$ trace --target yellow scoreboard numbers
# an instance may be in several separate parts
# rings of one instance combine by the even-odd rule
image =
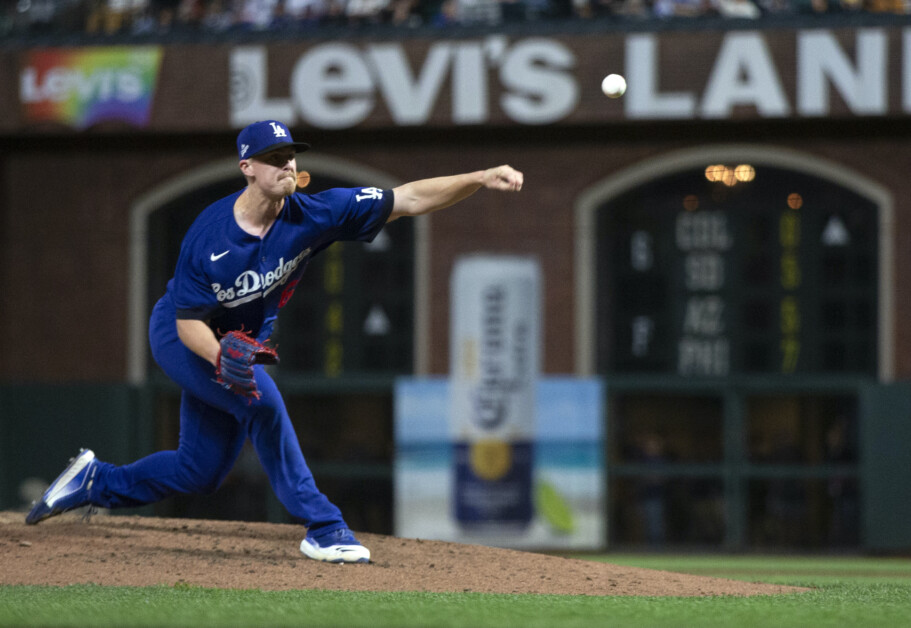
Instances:
[[[413,221],[396,221],[386,225],[372,243],[336,242],[313,257],[277,323],[275,341],[281,348],[281,369],[286,372],[299,372],[330,379],[367,375],[399,375],[413,372],[414,276],[414,240]],[[351,182],[315,175],[306,192],[313,193],[332,187],[353,187]]]

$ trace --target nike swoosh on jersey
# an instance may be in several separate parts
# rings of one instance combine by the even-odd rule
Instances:
[[[231,251],[229,250],[224,251],[224,252],[217,255],[213,252],[210,256],[210,260],[214,262],[215,261],[226,255]]]

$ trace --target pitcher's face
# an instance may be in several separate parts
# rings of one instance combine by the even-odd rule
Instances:
[[[247,164],[244,174],[253,177],[253,183],[261,188],[268,197],[279,198],[292,194],[296,188],[296,153],[293,147],[285,147],[245,160]]]

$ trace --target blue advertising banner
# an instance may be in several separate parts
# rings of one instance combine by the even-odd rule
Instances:
[[[529,523],[520,525],[502,524],[466,526],[456,515],[457,491],[463,484],[456,481],[457,449],[450,426],[451,388],[448,378],[401,378],[395,386],[395,534],[402,537],[441,540],[523,549],[551,549],[598,550],[606,546],[603,387],[601,380],[554,377],[540,378],[535,387],[536,423],[531,452],[532,480],[532,516]],[[497,499],[498,483],[492,482],[491,499]],[[483,491],[482,485],[472,485],[472,490]],[[473,495],[474,500],[483,499],[483,495]]]

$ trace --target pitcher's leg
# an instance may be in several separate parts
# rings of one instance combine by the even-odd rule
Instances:
[[[278,498],[291,515],[303,520],[310,530],[318,529],[326,532],[347,527],[340,511],[317,487],[311,472],[303,456],[297,436],[287,412],[284,402],[271,377],[258,367],[257,382],[262,398],[253,404],[256,410],[253,416],[246,421],[247,432]]]
[[[238,457],[246,437],[245,433],[234,417],[208,405],[184,392],[181,405],[181,427],[179,445],[177,451],[160,451],[123,467],[101,462],[90,494],[94,505],[110,508],[137,506],[155,502],[174,494],[203,494],[213,492],[221,483]]]

